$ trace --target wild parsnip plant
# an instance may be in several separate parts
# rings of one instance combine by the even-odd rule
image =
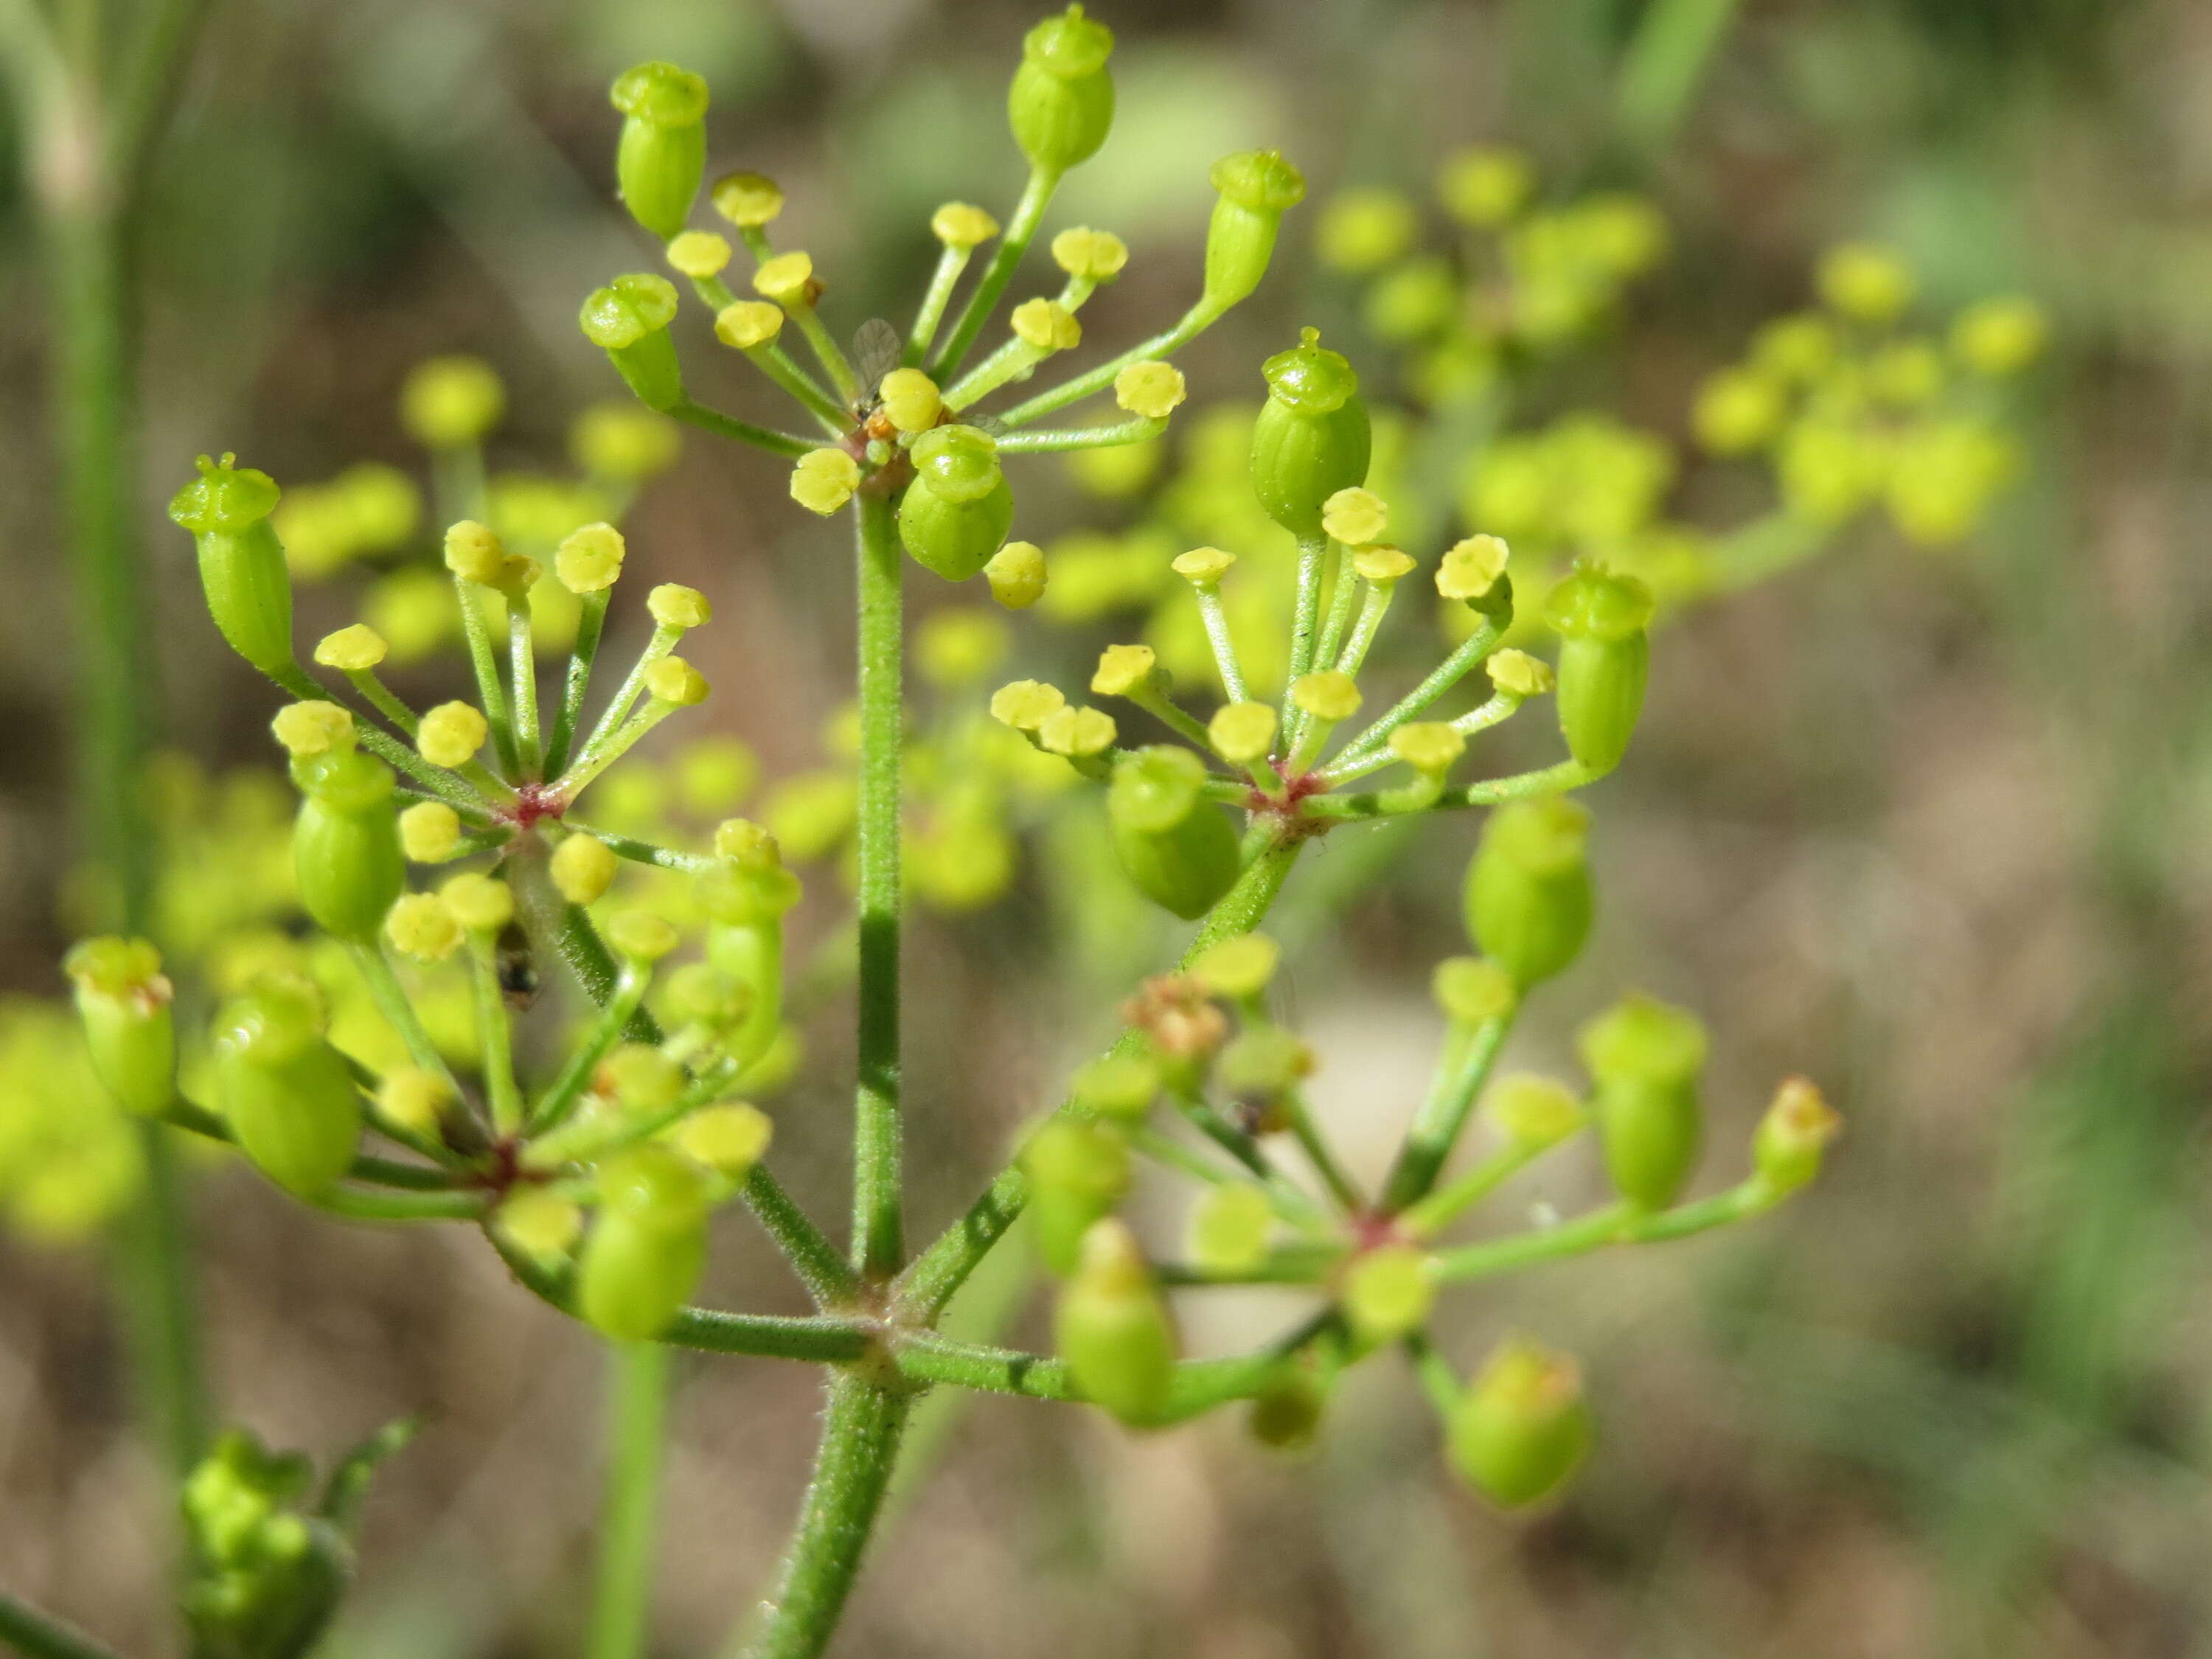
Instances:
[[[530,1291],[623,1345],[625,1411],[594,1650],[635,1652],[643,1610],[659,1367],[669,1346],[786,1358],[828,1369],[820,1457],[783,1568],[750,1639],[761,1656],[821,1652],[850,1589],[917,1394],[945,1385],[1096,1404],[1134,1427],[1159,1427],[1244,1401],[1261,1438],[1291,1443],[1315,1433],[1340,1373],[1386,1349],[1413,1364],[1455,1469],[1501,1505],[1536,1504],[1561,1488],[1589,1447],[1591,1419],[1577,1364],[1531,1334],[1508,1339],[1468,1379],[1426,1334],[1438,1296],[1470,1281],[1564,1256],[1674,1238],[1757,1216],[1812,1178],[1838,1121],[1808,1082],[1783,1084],[1727,1188],[1686,1200],[1699,1158],[1705,1029],[1690,1012],[1635,995],[1594,1014],[1581,1032],[1586,1082],[1493,1073],[1522,1005],[1576,958],[1593,921],[1588,814],[1568,796],[1621,763],[1644,701],[1654,595],[1637,577],[1585,559],[1549,582],[1540,606],[1552,659],[1504,643],[1523,599],[1507,542],[1480,530],[1422,558],[1389,542],[1391,505],[1368,487],[1374,437],[1357,371],[1310,329],[1269,360],[1244,459],[1252,498],[1296,547],[1280,636],[1262,637],[1234,600],[1251,574],[1231,547],[1183,547],[1166,562],[1206,647],[1209,696],[1177,686],[1148,644],[1109,645],[1085,688],[1018,679],[989,697],[994,721],[932,754],[933,883],[988,901],[1000,812],[951,809],[1006,749],[1090,795],[1127,881],[1194,929],[1181,957],[1129,989],[1121,1037],[1076,1074],[975,1202],[933,1240],[909,1240],[902,1162],[909,1101],[902,1088],[900,944],[910,813],[904,603],[908,562],[1023,611],[1051,590],[1052,562],[1016,529],[1010,459],[1130,446],[1164,433],[1187,389],[1170,357],[1258,287],[1304,180],[1273,151],[1222,159],[1197,300],[1163,331],[1039,392],[1030,382],[1082,340],[1085,303],[1130,257],[1115,234],[1078,227],[1049,238],[1059,285],[999,313],[1063,177],[1099,149],[1113,118],[1110,33],[1075,6],[1028,34],[1008,109],[1030,177],[1006,222],[963,203],[933,215],[939,262],[908,327],[867,324],[848,353],[820,312],[828,290],[806,252],[775,245],[781,191],[749,172],[705,182],[707,86],[669,64],[641,64],[615,82],[621,198],[732,349],[790,397],[796,433],[742,422],[695,398],[670,331],[683,292],[657,271],[618,274],[584,301],[580,325],[648,410],[790,459],[793,500],[853,525],[858,665],[851,830],[857,1030],[852,1209],[844,1246],[770,1172],[773,1123],[756,1098],[789,1064],[783,920],[801,893],[775,835],[734,817],[692,848],[619,832],[594,816],[639,741],[710,695],[680,647],[712,617],[705,595],[672,584],[649,592],[650,638],[617,672],[599,659],[629,550],[612,522],[587,522],[532,552],[498,532],[474,458],[498,390],[454,365],[422,380],[411,422],[441,453],[447,605],[474,672],[470,695],[416,710],[379,675],[395,641],[364,621],[295,654],[290,584],[300,539],[400,517],[388,480],[354,480],[354,516],[323,518],[234,459],[205,459],[170,512],[194,538],[210,613],[233,649],[294,697],[272,722],[300,796],[291,847],[301,905],[356,973],[404,1051],[374,1066],[333,1042],[324,988],[281,967],[237,984],[180,1090],[170,981],[144,939],[88,939],[68,963],[97,1074],[125,1108],[236,1146],[300,1200],[357,1220],[476,1225]],[[1489,808],[1463,892],[1471,953],[1436,968],[1446,1036],[1389,1176],[1373,1191],[1353,1180],[1308,1103],[1316,1056],[1281,1016],[1266,916],[1309,846],[1349,823],[1434,817],[1452,835],[1469,808]],[[954,1340],[937,1326],[967,1278],[1024,1212],[1057,1288],[1049,1354]],[[797,1319],[693,1306],[714,1209],[746,1206],[817,1304]],[[1515,1172],[1586,1135],[1599,1144],[1615,1195],[1582,1217],[1467,1241],[1461,1224]],[[1310,1312],[1252,1352],[1185,1357],[1172,1299],[1254,1281],[1307,1287]],[[1455,618],[1451,640],[1401,696],[1377,696],[1369,659],[1409,588]],[[1118,1213],[1139,1164],[1183,1175],[1202,1189],[1187,1240],[1145,1242]],[[1565,754],[1534,771],[1481,775],[1471,740],[1547,698]],[[590,1006],[565,1033],[526,1017],[557,963]],[[304,1650],[308,1621],[270,1619],[233,1650],[270,1658]],[[932,641],[939,684],[965,682],[988,651]],[[659,872],[656,902],[629,902],[625,870]],[[692,222],[702,189],[736,240]]]

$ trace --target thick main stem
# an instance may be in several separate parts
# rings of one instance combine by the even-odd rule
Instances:
[[[857,827],[859,944],[857,1059],[852,1255],[855,1269],[866,1278],[887,1279],[903,1264],[900,1096],[900,1006],[901,805],[902,568],[891,502],[884,496],[864,493],[856,501],[857,648],[860,746]]]
[[[822,1437],[811,1480],[775,1595],[763,1606],[758,1620],[742,1650],[744,1659],[815,1659],[829,1644],[852,1587],[896,1460],[913,1395],[901,1388],[884,1386],[855,1373],[837,1371],[829,1381]]]
[[[671,1350],[658,1343],[611,1344],[608,1351],[607,1455],[588,1659],[636,1659],[647,1647],[661,1475]]]
[[[97,139],[80,88],[56,106],[65,132],[44,135],[40,198],[47,292],[55,320],[52,401],[64,485],[64,523],[79,616],[78,764],[80,815],[116,888],[124,928],[145,933],[152,909],[155,851],[142,789],[157,688],[149,645],[149,597],[138,529],[135,315],[127,226],[115,180],[102,177],[80,149],[74,172],[62,152]],[[137,1206],[118,1231],[118,1257],[141,1413],[172,1467],[180,1474],[197,1461],[204,1438],[204,1403],[189,1249],[170,1144],[158,1124],[137,1128],[146,1182]]]

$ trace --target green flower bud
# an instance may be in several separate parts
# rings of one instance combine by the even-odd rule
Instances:
[[[1215,161],[1208,177],[1218,195],[1209,223],[1205,252],[1202,307],[1217,315],[1239,302],[1255,290],[1270,262],[1283,213],[1303,200],[1306,185],[1300,172],[1274,150],[1237,153]]]
[[[213,1031],[214,1097],[243,1150],[264,1173],[289,1191],[312,1200],[329,1191],[347,1170],[359,1140],[363,1116],[361,1100],[343,1058],[324,1037],[325,1022],[319,994],[309,981],[279,977],[265,979],[225,1006]]]
[[[666,279],[650,272],[623,275],[588,295],[580,313],[580,326],[586,337],[603,349],[638,398],[651,409],[664,412],[681,402],[684,395],[681,370],[668,327],[677,313],[677,290]]]
[[[647,1142],[610,1159],[599,1173],[599,1214],[582,1252],[577,1282],[577,1309],[586,1320],[609,1336],[629,1340],[646,1340],[661,1333],[687,1302],[704,1269],[709,1200],[705,1173],[672,1148]]]
[[[915,476],[902,499],[897,519],[902,544],[916,562],[949,581],[963,580],[980,572],[1003,544],[1012,520],[1013,501],[999,463],[995,444],[987,434],[972,427],[950,425],[937,427],[916,440],[911,448]]]
[[[1141,1121],[1161,1091],[1162,1080],[1158,1065],[1145,1054],[1112,1054],[1093,1060],[1079,1069],[1070,1079],[1070,1094],[1083,1108],[1108,1118]]]
[[[1140,1425],[1156,1418],[1171,1388],[1176,1354],[1176,1335],[1140,1248],[1125,1224],[1111,1218],[1097,1222],[1083,1240],[1079,1269],[1059,1297],[1054,1322],[1056,1346],[1082,1395],[1127,1424]]]
[[[1753,1164],[1759,1182],[1773,1194],[1788,1194],[1805,1185],[1818,1173],[1827,1147],[1839,1132],[1843,1121],[1827,1103],[1817,1086],[1803,1077],[1791,1077],[1780,1085],[1755,1131],[1753,1145]]]
[[[63,965],[71,981],[93,1068],[103,1085],[125,1109],[142,1115],[156,1115],[167,1106],[174,1093],[176,1048],[171,1006],[173,990],[155,948],[148,940],[110,936],[82,941],[70,951]]]
[[[401,386],[400,421],[410,436],[429,449],[454,449],[479,442],[496,426],[506,408],[506,391],[495,370],[478,358],[465,356],[447,356],[427,360],[412,368]]]
[[[1358,380],[1346,357],[1320,347],[1317,330],[1304,329],[1298,346],[1269,358],[1262,367],[1270,393],[1253,428],[1250,469],[1254,489],[1269,517],[1303,539],[1323,535],[1323,504],[1338,491],[1364,483],[1372,445],[1367,410],[1358,396]]]
[[[1592,1426],[1577,1363],[1523,1338],[1502,1344],[1461,1400],[1449,1423],[1449,1449],[1454,1466],[1469,1483],[1503,1507],[1517,1508],[1537,1502],[1560,1489],[1586,1454],[1592,1440]]]
[[[617,175],[620,197],[638,223],[665,242],[681,232],[703,178],[708,86],[703,78],[667,63],[650,62],[627,70],[611,83],[610,100],[624,118],[617,149]]]
[[[1583,1026],[1577,1036],[1580,1054],[1595,1084],[1592,1102],[1609,1176],[1624,1198],[1645,1208],[1662,1208],[1676,1199],[1687,1180],[1698,1154],[1702,1128],[1698,1084],[1708,1044],[1703,1025],[1691,1012],[1644,997],[1632,995]]]
[[[1275,1221],[1265,1192],[1249,1182],[1231,1182],[1208,1188],[1191,1216],[1188,1246],[1193,1261],[1206,1273],[1231,1278],[1250,1271],[1264,1261]]]
[[[194,535],[203,590],[210,615],[232,649],[256,669],[272,677],[296,666],[291,636],[291,588],[283,547],[269,521],[282,494],[267,473],[234,467],[234,456],[226,453],[218,463],[204,455],[196,461],[201,477],[173,496],[167,509],[172,520]]]
[[[372,944],[386,915],[404,885],[404,866],[390,768],[357,750],[334,749],[295,765],[303,797],[293,834],[294,859],[302,905],[319,927],[334,936],[352,943]]]
[[[1422,1327],[1435,1303],[1437,1286],[1431,1259],[1425,1253],[1411,1245],[1385,1244],[1362,1253],[1346,1272],[1340,1297],[1346,1318],[1362,1340],[1373,1345],[1393,1341]]]
[[[1021,1151],[1020,1162],[1034,1187],[1030,1208],[1033,1234],[1048,1269],[1063,1277],[1077,1271],[1085,1237],[1093,1224],[1109,1214],[1128,1189],[1131,1165],[1127,1142],[1109,1127],[1068,1118],[1054,1118],[1041,1125],[1030,1137]]]
[[[1635,578],[1613,574],[1595,565],[1581,565],[1553,588],[1546,601],[1546,618],[1561,638],[1555,697],[1560,729],[1575,759],[1596,772],[1610,771],[1622,759],[1639,716],[1649,673],[1648,625],[1654,608],[1650,591]]]
[[[1524,991],[1561,971],[1572,961],[1587,937],[1592,917],[1593,893],[1586,860],[1587,811],[1559,796],[1509,803],[1493,812],[1468,871],[1463,896],[1465,922],[1471,939]]]
[[[1054,176],[1089,159],[1103,144],[1112,124],[1115,91],[1107,64],[1114,46],[1114,34],[1103,25],[1085,16],[1081,4],[1071,4],[1064,14],[1039,22],[1024,38],[1023,61],[1012,79],[1008,99],[1008,118],[1015,140],[1035,168]]]
[[[1206,912],[1235,882],[1238,869],[1237,836],[1227,816],[1204,797],[1206,767],[1191,750],[1161,744],[1136,750],[1117,763],[1108,796],[1108,815],[1115,852],[1126,874],[1146,896],[1183,920],[1194,920]]]
[[[187,1476],[180,1495],[193,1569],[180,1596],[191,1652],[234,1659],[288,1659],[313,1650],[352,1578],[353,1552],[343,1526],[301,1508],[312,1472],[303,1456],[270,1454],[244,1431],[230,1431]],[[334,1483],[366,1475],[367,1466],[406,1437],[387,1431],[356,1465],[334,1478]]]

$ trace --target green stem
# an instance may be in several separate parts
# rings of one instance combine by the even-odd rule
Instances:
[[[1218,585],[1207,584],[1194,589],[1195,599],[1227,702],[1246,702],[1248,694],[1233,635],[1222,604]]]
[[[992,313],[1033,237],[1060,179],[1060,173],[1033,167],[1001,240],[982,276],[962,310],[947,342],[929,365],[929,376],[942,386],[970,348]]]
[[[934,1317],[1018,1216],[1029,1196],[1028,1180],[1017,1165],[1002,1170],[969,1209],[919,1255],[900,1279],[901,1301],[929,1317]],[[1304,842],[1295,838],[1267,843],[1246,866],[1235,886],[1206,915],[1181,961],[1185,968],[1205,951],[1224,939],[1250,932],[1261,923],[1282,887]],[[1135,1034],[1125,1030],[1117,1046],[1134,1044]]]
[[[1042,1400],[1080,1400],[1063,1361],[1054,1358],[955,1340],[930,1331],[918,1331],[902,1337],[894,1353],[901,1374],[920,1382],[943,1383]],[[1326,1320],[1312,1322],[1267,1348],[1230,1357],[1178,1362],[1166,1403],[1153,1424],[1164,1425],[1188,1419],[1227,1402],[1256,1394],[1278,1375],[1284,1362],[1319,1334]]]
[[[1774,1206],[1781,1195],[1754,1180],[1707,1199],[1661,1211],[1645,1211],[1618,1203],[1579,1219],[1544,1230],[1464,1246],[1441,1253],[1434,1258],[1436,1274],[1448,1282],[1486,1277],[1610,1246],[1663,1242],[1686,1237],[1759,1214]]]
[[[612,589],[604,588],[582,596],[578,630],[568,666],[562,703],[548,740],[544,768],[546,775],[557,777],[566,767],[603,632]]]
[[[647,1342],[608,1346],[608,1441],[596,1580],[586,1659],[638,1659],[647,1646],[664,1443],[671,1352],[662,1345]]]
[[[1383,747],[1393,732],[1425,710],[1495,649],[1502,637],[1505,623],[1486,617],[1472,634],[1417,686],[1346,747],[1335,765],[1340,768]]]
[[[3,1593],[0,1593],[0,1639],[27,1659],[118,1659],[112,1651],[78,1630]]]
[[[480,1220],[494,1207],[491,1194],[483,1192],[394,1191],[338,1187],[312,1200],[313,1207],[344,1218],[378,1222]]]
[[[920,368],[927,356],[954,287],[972,257],[973,247],[947,245],[941,248],[939,258],[917,313],[902,356],[903,367]]]
[[[900,1096],[900,965],[902,557],[890,499],[870,491],[857,499],[856,524],[860,751],[857,820],[859,960],[853,1248],[854,1267],[863,1276],[889,1278],[903,1261]]]
[[[1424,804],[1423,810],[1459,809],[1497,805],[1507,800],[1568,791],[1583,787],[1601,775],[1571,758],[1547,768],[1445,789]],[[1404,809],[1393,791],[1336,793],[1310,797],[1302,803],[1302,810],[1315,817],[1351,820],[1384,817]]]
[[[896,1462],[913,1395],[902,1388],[889,1388],[854,1373],[834,1373],[827,1384],[827,1405],[816,1465],[777,1588],[743,1650],[748,1659],[817,1659],[830,1640],[855,1577]]]
[[[669,416],[714,434],[794,459],[820,446],[811,440],[753,425],[687,398],[678,402],[665,411]]]
[[[456,574],[453,580],[471,665],[495,752],[509,777],[522,776],[517,745],[496,662],[489,620],[484,613],[483,597],[480,586]]]
[[[531,603],[526,592],[508,599],[508,647],[510,686],[520,767],[519,781],[538,778],[542,760],[541,740]]]
[[[786,314],[796,325],[835,388],[848,406],[858,402],[861,390],[854,368],[811,305],[786,306]]]
[[[1510,1012],[1481,1023],[1456,1055],[1456,1064],[1440,1068],[1408,1131],[1407,1138],[1385,1185],[1382,1206],[1385,1213],[1395,1214],[1426,1195],[1449,1158],[1480,1091],[1496,1063],[1514,1019]]]
[[[1049,389],[1003,411],[998,416],[1002,426],[1011,430],[1112,386],[1121,370],[1137,362],[1164,359],[1210,325],[1220,313],[1207,309],[1202,301],[1190,309],[1176,325],[1060,386]]]
[[[1168,428],[1167,420],[1135,416],[1123,422],[1096,427],[1009,433],[997,439],[1000,453],[1075,451],[1115,447],[1145,441],[1160,435]]]
[[[1326,537],[1299,538],[1295,610],[1285,684],[1295,681],[1310,669],[1315,655],[1320,596],[1335,544]],[[1291,720],[1295,722],[1298,713],[1293,708]]]
[[[169,0],[143,24],[127,58],[121,95],[109,112],[95,107],[96,64],[64,65],[44,19],[31,4],[12,3],[0,9],[0,58],[16,85],[54,348],[51,398],[62,473],[63,517],[78,619],[76,699],[79,817],[116,884],[124,927],[143,933],[149,924],[156,850],[141,785],[159,693],[149,623],[150,591],[136,521],[140,479],[136,210],[150,152],[198,17],[198,5]],[[127,1310],[137,1393],[147,1431],[179,1477],[197,1462],[204,1440],[204,1402],[188,1228],[170,1146],[156,1125],[138,1129],[145,1186],[117,1237],[121,1299]]]
[[[526,1116],[514,1066],[512,1033],[499,981],[493,941],[483,934],[472,933],[468,944],[482,1056],[483,1074],[495,1130],[503,1138],[520,1133]]]

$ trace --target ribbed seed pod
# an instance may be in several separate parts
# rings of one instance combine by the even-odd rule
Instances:
[[[1227,815],[1204,796],[1206,767],[1191,750],[1161,744],[1134,751],[1116,764],[1106,809],[1116,856],[1125,872],[1143,894],[1182,919],[1194,921],[1233,886],[1238,870],[1237,837]]]
[[[170,981],[162,974],[160,955],[147,939],[108,937],[82,941],[70,951],[65,961],[93,1068],[105,1087],[125,1109],[144,1116],[161,1113],[174,1094],[176,1054]]]
[[[257,670],[273,677],[296,666],[291,636],[291,592],[283,550],[269,520],[282,495],[270,475],[251,469],[238,469],[228,453],[217,463],[203,455],[197,463],[201,476],[171,499],[169,518],[194,536],[202,587],[211,617],[233,650]]]
[[[1564,969],[1579,951],[1590,927],[1594,901],[1586,855],[1588,813],[1562,797],[1550,796],[1504,805],[1492,812],[1468,872],[1462,901],[1469,938],[1524,991]]]
[[[1065,13],[1036,24],[1024,39],[1023,60],[1012,80],[1008,94],[1008,122],[1018,143],[1035,168],[1055,176],[1090,158],[1103,144],[1111,127],[1115,106],[1115,85],[1107,66],[1115,42],[1110,29],[1085,15],[1081,4],[1071,4]]]
[[[1126,1140],[1109,1127],[1068,1118],[1056,1118],[1040,1126],[1024,1146],[1020,1161],[1034,1188],[1029,1208],[1034,1239],[1049,1271],[1064,1277],[1077,1271],[1084,1237],[1093,1224],[1109,1214],[1128,1189],[1131,1164]]]
[[[997,457],[995,443],[985,434],[972,427],[950,425],[935,428],[915,441],[911,452],[915,477],[904,493],[897,514],[901,543],[917,562],[949,581],[963,580],[979,573],[1004,544],[1013,515],[1013,500]]]
[[[242,1148],[273,1182],[309,1200],[326,1194],[347,1170],[359,1141],[363,1117],[359,1095],[345,1060],[325,1039],[319,995],[307,981],[272,977],[228,1004],[218,1017],[212,1040],[216,1100]]]
[[[586,1320],[609,1336],[642,1341],[659,1334],[688,1301],[705,1265],[709,1200],[704,1171],[679,1153],[658,1144],[645,1143],[610,1159],[600,1170],[599,1215],[583,1249],[577,1284],[578,1310]]]
[[[590,293],[580,311],[579,322],[584,335],[603,349],[637,398],[649,408],[665,412],[684,400],[681,368],[668,329],[678,310],[678,295],[672,284],[654,273],[629,273]]]
[[[1304,329],[1299,345],[1267,359],[1262,368],[1270,392],[1254,427],[1250,471],[1255,494],[1271,518],[1304,540],[1322,536],[1324,502],[1337,491],[1364,483],[1370,457],[1371,438],[1368,412],[1358,395],[1358,378],[1345,356],[1321,347],[1317,330]]]
[[[404,885],[404,859],[400,842],[392,771],[384,763],[355,749],[335,750],[295,763],[294,774],[304,793],[293,834],[294,859],[302,905],[323,930],[350,943],[370,944]]]
[[[1495,1502],[1510,1509],[1538,1503],[1564,1486],[1589,1449],[1594,1431],[1576,1362],[1524,1339],[1502,1345],[1465,1394],[1448,1425],[1450,1459],[1462,1477]]]
[[[1618,1191],[1631,1202],[1647,1208],[1662,1208],[1677,1198],[1694,1166],[1703,1132],[1698,1083],[1708,1048],[1703,1024],[1690,1012],[1642,996],[1631,996],[1583,1026],[1577,1037],[1582,1058],[1595,1085],[1593,1105],[1609,1176]]]
[[[1205,251],[1203,305],[1218,314],[1239,302],[1255,290],[1270,262],[1283,213],[1303,200],[1306,185],[1300,172],[1274,150],[1238,153],[1214,162],[1208,178],[1218,195],[1211,216]]]
[[[665,241],[683,230],[703,177],[708,85],[702,78],[665,62],[650,62],[627,70],[611,83],[610,100],[624,118],[617,148],[617,176],[620,196],[637,223]]]
[[[1638,720],[1649,674],[1648,624],[1653,611],[1652,595],[1642,582],[1585,563],[1556,585],[1546,599],[1546,618],[1561,639],[1555,698],[1561,732],[1574,758],[1595,772],[1609,771],[1621,761]]]
[[[1141,1425],[1155,1420],[1171,1389],[1177,1342],[1141,1249],[1125,1224],[1110,1218],[1096,1223],[1083,1240],[1080,1267],[1058,1297],[1054,1322],[1056,1346],[1082,1395],[1127,1424]]]

